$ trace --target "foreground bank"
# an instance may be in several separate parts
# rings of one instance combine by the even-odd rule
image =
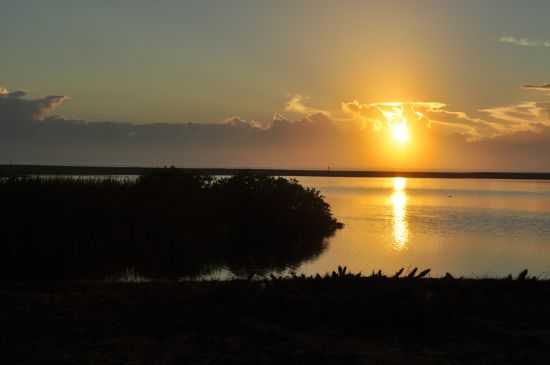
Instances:
[[[547,302],[550,295],[550,282],[526,278],[494,280],[407,278],[396,279],[377,276],[364,277],[338,273],[328,278],[301,278],[219,282],[161,282],[140,284],[4,282],[0,291],[0,311],[2,355],[11,364],[57,363],[62,364],[299,364],[416,364],[545,363],[550,355],[550,307]]]

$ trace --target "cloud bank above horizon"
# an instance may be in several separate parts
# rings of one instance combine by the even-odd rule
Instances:
[[[249,121],[236,116],[219,123],[154,123],[136,124],[116,121],[94,122],[67,119],[49,114],[69,99],[65,96],[54,95],[32,99],[25,91],[11,91],[0,86],[0,155],[5,163],[73,164],[94,165],[138,165],[157,166],[162,165],[220,167],[333,168],[383,169],[392,168],[423,169],[550,170],[550,161],[544,157],[550,155],[550,102],[527,101],[519,104],[480,109],[478,117],[450,109],[445,103],[430,101],[361,103],[356,100],[341,103],[341,111],[338,115],[310,105],[308,98],[298,95],[291,96],[281,112],[276,112],[270,121]],[[392,146],[387,137],[385,112],[398,110],[409,122],[414,134],[413,144],[407,149]],[[547,92],[548,84],[523,86],[538,91]],[[282,113],[291,113],[295,118],[288,118]]]

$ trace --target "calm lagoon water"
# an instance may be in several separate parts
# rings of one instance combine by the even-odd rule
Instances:
[[[550,181],[518,180],[430,179],[392,178],[309,178],[298,178],[299,183],[319,189],[330,204],[334,215],[346,226],[330,239],[328,249],[318,258],[302,265],[298,271],[309,274],[330,272],[340,265],[345,265],[354,272],[360,271],[364,273],[381,270],[386,273],[392,273],[403,267],[432,268],[432,275],[441,275],[450,272],[454,275],[475,277],[515,275],[526,268],[533,274],[550,277]]]

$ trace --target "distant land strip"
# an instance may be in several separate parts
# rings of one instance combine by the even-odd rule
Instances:
[[[515,179],[550,180],[550,172],[446,172],[424,171],[344,170],[273,169],[237,168],[175,168],[183,172],[210,175],[229,176],[241,173],[251,173],[269,176],[314,177],[397,177],[420,178],[473,179]],[[0,165],[0,176],[49,175],[78,176],[110,176],[117,175],[126,176],[147,174],[163,168],[161,167],[119,167],[44,165]]]

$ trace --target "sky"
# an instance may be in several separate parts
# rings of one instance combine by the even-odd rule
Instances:
[[[441,1],[264,0],[130,1],[24,0],[0,2],[0,163],[30,163],[108,165],[147,165],[327,168],[550,171],[550,76],[550,1]],[[406,143],[396,141],[395,127],[405,122],[408,136]]]

